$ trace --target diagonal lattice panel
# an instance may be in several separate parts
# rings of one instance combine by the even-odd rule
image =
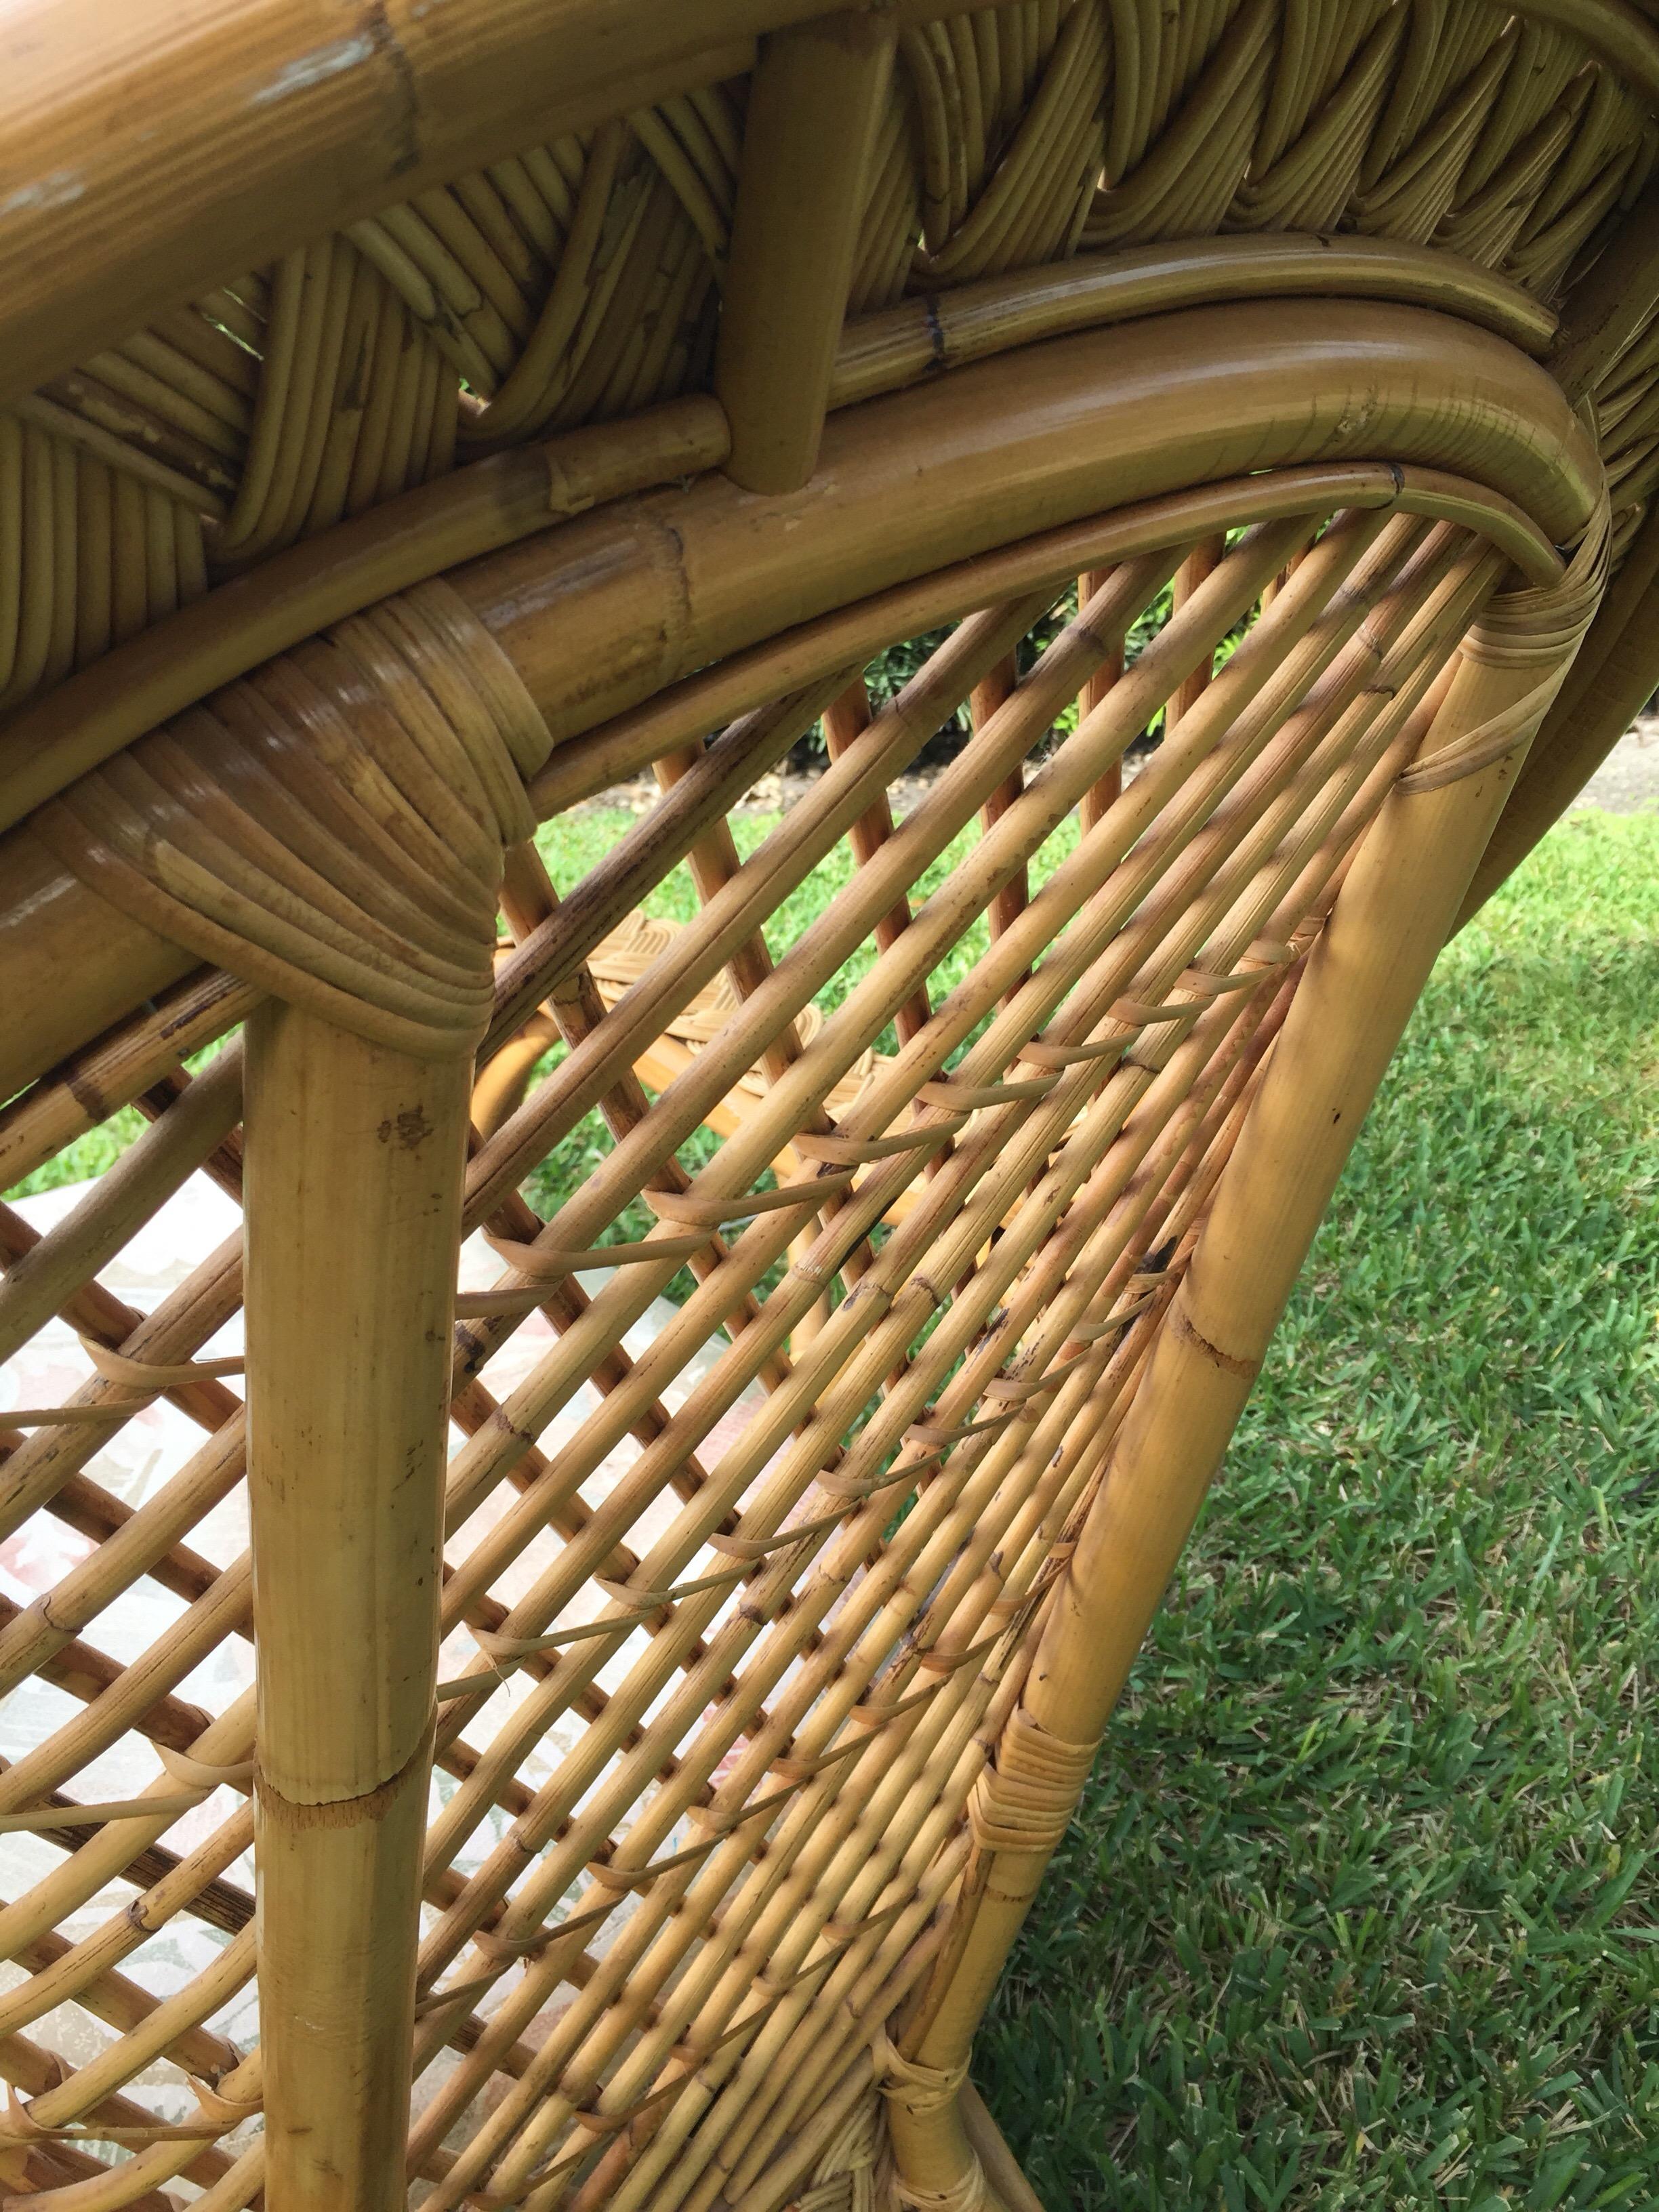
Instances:
[[[562,939],[480,1072],[455,1359],[436,1773],[428,1838],[411,2170],[424,2203],[649,2203],[667,2173],[689,2203],[745,2188],[858,2055],[860,2021],[890,2014],[947,1941],[974,1784],[1018,1693],[1034,1628],[1124,1413],[1345,860],[1410,749],[1492,561],[1455,526],[1358,511],[1261,525],[1224,544],[1183,542],[1091,577],[1075,617],[1043,591],[967,616],[885,704],[849,668],[657,763],[661,797],[586,875],[561,882],[526,850],[508,867],[501,1004],[522,998],[523,958]],[[149,1126],[106,1176],[42,1235],[12,1215],[3,1349],[54,1391],[15,1407],[0,1484],[14,1568],[0,1665],[30,1720],[0,1790],[14,1878],[0,1923],[13,1971],[0,2010],[39,2145],[69,2174],[112,2152],[228,2208],[261,2187],[250,1823],[252,1681],[240,1376],[240,1051],[143,1091]],[[193,1053],[246,1011],[241,986],[191,984],[9,1112],[6,1158],[38,1166],[161,1030]],[[830,764],[753,844],[735,801],[820,716]],[[140,1307],[118,1294],[148,1233],[181,1206],[219,1233]],[[930,737],[971,701],[969,741],[900,819],[887,794]],[[684,863],[694,902],[678,924],[649,915]],[[561,1172],[597,1116],[605,1138],[590,1172]],[[1160,740],[1125,785],[1122,756],[1150,728]]]

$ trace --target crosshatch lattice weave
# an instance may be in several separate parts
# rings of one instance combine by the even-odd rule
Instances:
[[[427,2096],[414,2141],[435,2206],[546,2185],[656,2116],[649,2143],[738,2089],[760,2157],[794,2117],[791,2096],[858,2057],[855,2024],[811,1998],[896,1996],[923,1971],[963,1856],[963,1811],[1019,1682],[1030,1633],[1146,1355],[1340,864],[1405,756],[1490,565],[1455,526],[1361,514],[1297,517],[1244,534],[1091,713],[1050,750],[981,840],[963,833],[1180,565],[1180,545],[1111,573],[980,726],[948,776],[873,848],[801,937],[730,960],[723,1019],[669,1019],[676,1071],[653,1097],[627,1072],[641,1054],[594,970],[690,1007],[697,929],[633,926],[553,1006],[573,1050],[475,1156],[474,1188],[490,1189],[495,1152],[548,1157],[595,1098],[614,1135],[604,1167],[544,1224],[510,1200],[499,1286],[469,1289],[458,1356],[444,1665],[418,2044]],[[10,1455],[9,1498],[52,1496],[165,1386],[210,1433],[134,1514],[80,1473],[77,1521],[101,1510],[106,1540],[7,1627],[0,1656],[94,1692],[0,1780],[8,1807],[33,1803],[100,1758],[155,1794],[161,1833],[179,1806],[177,1749],[247,1729],[179,1700],[178,1686],[247,1628],[246,1569],[183,1548],[202,1513],[234,1500],[240,1415],[199,1355],[234,1304],[234,1249],[147,1316],[98,1316],[136,1370],[96,1372]],[[152,1844],[143,1898],[51,1954],[7,2008],[14,2031],[112,1977],[167,1917],[236,1922],[237,1936],[179,1996],[119,2027],[92,2075],[191,2045],[252,1970],[246,1888],[226,1878],[246,1853],[248,1768],[198,1761],[223,1813],[177,1858]],[[769,841],[791,849],[769,898],[832,862],[866,762],[918,747],[1031,622],[1028,603],[964,622],[743,865],[763,882]],[[1145,718],[1281,576],[1220,672],[1119,797],[1108,779]],[[222,1110],[187,1133],[175,1106],[136,1149],[155,1194],[222,1161],[234,1090],[221,1059]],[[188,1606],[147,1656],[83,1659],[78,1635],[158,1575]],[[13,1911],[80,1915],[131,1864],[132,1837],[112,1821]],[[982,1848],[1031,1819],[1012,1759],[973,1826]],[[32,2126],[90,2129],[79,2075],[30,2104]],[[842,997],[842,963],[896,901],[904,923]],[[717,1107],[732,1132],[690,1178],[676,1152]],[[999,882],[1026,902],[995,935],[960,933]],[[607,1244],[619,1197],[638,1188],[662,1227]],[[907,1007],[919,1021],[896,1054],[865,1040]],[[77,1212],[33,1251],[92,1249]],[[621,1348],[653,1310],[663,1317],[642,1360]],[[641,2019],[628,1992],[641,1973],[666,1995]]]
[[[0,409],[0,970],[17,988],[0,1043],[0,2203],[69,2212],[421,2206],[428,2212],[1030,2212],[969,2077],[972,2027],[1099,1747],[1107,1718],[1398,1028],[1506,809],[1616,699],[1659,566],[1659,257],[1650,250],[1659,33],[1597,0],[1511,10],[1479,0],[1054,0],[945,14],[905,4],[804,26],[710,5],[706,73],[611,90],[567,131],[398,194],[162,311]],[[117,1157],[84,1185],[56,1166],[94,1130]],[[362,1569],[331,1610],[318,1530]],[[783,191],[754,162],[786,161],[794,121],[814,156]],[[328,1915],[360,1873],[369,1905],[340,1941]]]

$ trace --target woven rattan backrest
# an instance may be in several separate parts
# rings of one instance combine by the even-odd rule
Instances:
[[[1399,1029],[1469,888],[1525,851],[1622,705],[1654,572],[1659,360],[1650,200],[1659,42],[1627,9],[1056,2],[934,15],[918,5],[805,23],[711,6],[672,67],[648,43],[551,138],[505,125],[488,162],[292,230],[256,276],[187,288],[0,411],[0,2184],[58,2211],[249,2206],[1029,2212],[1030,2196],[965,2080],[973,2028],[1055,1843]],[[442,60],[389,28],[412,86]],[[94,1132],[113,1165],[71,1184]],[[246,219],[226,193],[220,264]]]

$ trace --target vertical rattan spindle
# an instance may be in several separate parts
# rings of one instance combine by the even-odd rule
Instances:
[[[751,85],[714,369],[714,388],[732,426],[727,473],[745,489],[779,494],[805,484],[816,465],[864,205],[866,167],[890,71],[896,26],[891,13],[853,10],[777,31],[766,39]]]
[[[266,2063],[267,2203],[273,2212],[386,2212],[403,2203],[421,1868],[433,1734],[445,1425],[470,1060],[420,1060],[378,1047],[295,1007],[269,1002],[250,1021],[246,1099],[250,1466],[258,1665],[257,1850],[262,2038]]]
[[[1120,796],[1122,789],[1122,765],[1121,758],[1115,760],[1098,781],[1084,796],[1079,806],[1079,826],[1085,833],[1099,822]],[[1077,712],[1079,723],[1102,702],[1124,671],[1124,648],[1121,643],[1096,672],[1086,679],[1079,696]],[[1080,611],[1109,580],[1109,570],[1085,571],[1077,579],[1077,604]]]

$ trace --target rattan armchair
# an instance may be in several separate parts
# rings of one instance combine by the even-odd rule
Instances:
[[[968,2081],[974,2030],[1078,1794],[1375,1089],[1440,946],[1561,812],[1659,678],[1659,8],[1648,0],[898,0],[823,15],[782,0],[11,0],[0,25],[0,1188],[136,1105],[143,1133],[50,1221],[0,1208],[0,1360],[46,1377],[35,1400],[0,1382],[0,1522],[23,1586],[0,1601],[0,2194],[52,2211],[431,2212],[1029,2212],[1036,2202]],[[146,1301],[111,1266],[191,1191],[239,1212]],[[538,829],[638,778],[655,793],[588,867],[549,867]],[[746,799],[815,730],[823,757],[762,823]],[[955,753],[896,808],[892,788],[959,716]]]

